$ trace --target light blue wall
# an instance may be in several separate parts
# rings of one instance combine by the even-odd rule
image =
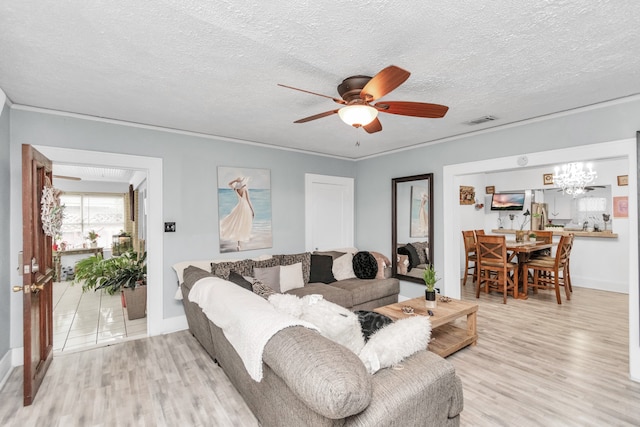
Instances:
[[[10,142],[10,108],[6,105],[1,105],[2,109],[0,117],[0,283],[3,290],[3,294],[0,298],[0,361],[5,356],[10,348],[10,299],[6,295],[11,292],[10,265],[10,181],[10,158],[9,154]]]
[[[176,221],[177,233],[164,233],[163,278],[163,290],[164,300],[163,315],[165,319],[184,314],[181,303],[173,299],[177,279],[170,265],[180,261],[236,257],[250,257],[265,253],[291,253],[305,251],[304,208],[304,174],[308,173],[355,177],[354,162],[331,158],[175,133],[32,111],[13,109],[11,119],[11,155],[14,161],[19,161],[20,144],[28,144],[156,157],[163,159],[163,221]],[[217,166],[235,166],[271,169],[273,248],[259,251],[248,251],[238,254],[219,254],[217,200]],[[12,187],[20,185],[19,178],[15,177]],[[14,221],[12,227],[20,226]]]
[[[436,267],[441,272],[443,268],[443,247],[445,238],[457,239],[461,237],[444,235],[443,194],[443,166],[549,150],[633,138],[640,127],[640,100],[636,99],[628,102],[611,104],[605,107],[584,109],[577,113],[560,115],[544,120],[531,121],[521,125],[508,127],[492,132],[483,133],[387,155],[359,161],[357,165],[356,194],[357,217],[356,224],[356,236],[357,246],[387,253],[391,252],[390,224],[391,220],[391,178],[426,173],[434,173],[434,256]],[[402,282],[401,295],[416,296],[422,291],[416,289],[418,285]]]

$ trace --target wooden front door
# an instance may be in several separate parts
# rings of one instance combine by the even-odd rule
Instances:
[[[24,406],[31,404],[53,358],[53,306],[52,302],[53,282],[52,237],[45,235],[41,214],[41,202],[45,185],[52,186],[52,162],[29,145],[22,145],[22,196],[23,218],[23,262],[21,267],[23,276],[23,325],[24,355]]]

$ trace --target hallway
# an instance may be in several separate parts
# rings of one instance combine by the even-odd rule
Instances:
[[[130,321],[127,317],[126,309],[122,307],[120,294],[111,296],[101,291],[96,292],[90,291],[83,293],[81,283],[74,284],[70,281],[64,282],[54,282],[53,293],[53,335],[53,349],[55,353],[66,352],[107,345],[132,339],[147,337],[147,317]]]

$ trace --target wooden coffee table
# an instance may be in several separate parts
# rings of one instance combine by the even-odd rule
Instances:
[[[437,301],[437,307],[431,309],[434,316],[430,316],[432,331],[428,349],[442,357],[446,357],[455,352],[469,345],[477,345],[477,316],[478,304],[452,299],[448,302]],[[394,320],[420,315],[428,316],[424,295],[421,297],[412,299],[374,309],[374,311],[389,317]],[[466,330],[451,323],[466,315]],[[414,308],[414,314],[405,314],[401,309],[407,306]]]

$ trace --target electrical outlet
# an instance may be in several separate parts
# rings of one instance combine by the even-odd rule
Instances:
[[[176,223],[174,222],[165,222],[164,225],[164,231],[167,232],[175,232],[176,230]]]

